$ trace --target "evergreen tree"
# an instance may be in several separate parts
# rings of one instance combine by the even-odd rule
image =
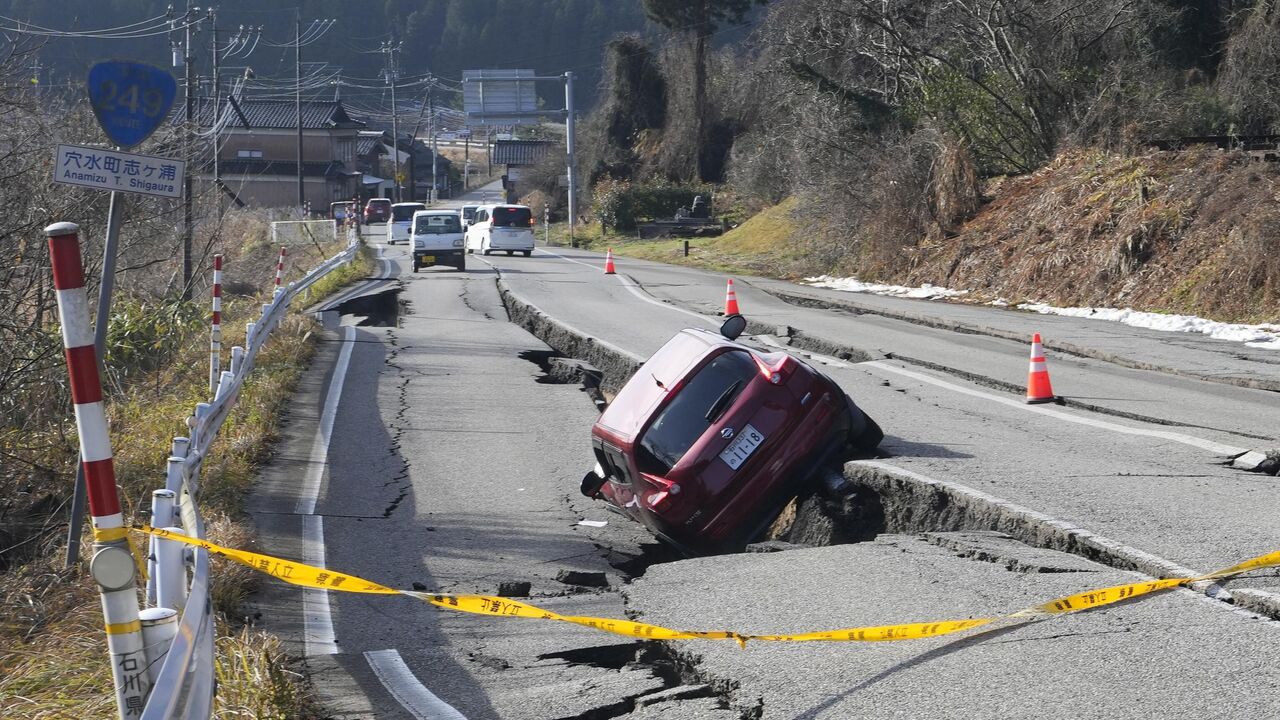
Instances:
[[[708,40],[722,24],[738,24],[752,7],[766,4],[768,0],[640,0],[649,19],[670,29],[688,34],[692,38],[694,57],[693,106],[696,146],[701,150],[704,146],[706,135],[706,52]],[[705,163],[699,157],[699,173],[705,177]]]

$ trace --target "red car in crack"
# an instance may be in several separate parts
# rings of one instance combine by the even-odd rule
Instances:
[[[582,494],[604,500],[685,553],[734,551],[753,540],[773,520],[786,502],[804,489],[817,470],[848,445],[865,454],[875,449],[884,436],[880,428],[828,377],[787,353],[760,353],[735,341],[747,325],[744,317],[729,316],[719,334],[698,329],[683,329],[648,359],[618,393],[592,428],[592,445],[597,464],[582,480]]]

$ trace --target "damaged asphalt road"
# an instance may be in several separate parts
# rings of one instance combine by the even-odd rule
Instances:
[[[600,397],[582,388],[580,367],[558,360],[542,342],[510,322],[491,270],[479,263],[468,272],[430,271],[399,281],[393,299],[357,300],[343,330],[328,337],[282,433],[286,437],[254,496],[262,550],[298,558],[316,557],[315,527],[321,525],[323,563],[397,587],[460,593],[529,594],[528,601],[557,613],[633,619],[684,628],[762,633],[815,631],[858,625],[986,617],[1092,587],[1136,580],[1136,575],[996,534],[928,528],[924,513],[905,531],[907,507],[880,506],[889,519],[873,541],[828,547],[769,541],[742,555],[683,560],[661,551],[641,528],[576,493],[588,453],[586,437]],[[301,601],[298,589],[268,582],[258,598],[259,624],[285,638],[304,666],[330,718],[623,718],[1077,717],[1101,711],[1140,717],[1267,716],[1274,704],[1280,642],[1275,623],[1190,592],[1177,592],[1079,615],[959,637],[884,644],[681,642],[642,642],[566,624],[445,613],[409,599],[332,594],[327,608],[334,644],[316,643],[318,605]],[[344,348],[350,357],[327,458],[316,459],[314,438],[333,379],[331,369]],[[313,515],[298,512],[298,477],[328,459]],[[802,505],[792,540],[817,543],[867,539],[815,531],[810,505]],[[608,521],[602,528],[578,524],[580,520]],[[397,247],[386,256],[404,262]]]
[[[651,538],[598,505],[579,513],[568,505],[582,472],[586,429],[596,417],[597,393],[585,391],[574,363],[558,363],[545,345],[507,320],[491,273],[428,271],[349,296],[337,309],[343,326],[328,335],[282,431],[285,437],[252,499],[263,551],[312,560],[396,587],[455,593],[522,594],[539,606],[568,614],[626,617],[620,587],[649,564]],[[687,687],[678,674],[639,642],[576,626],[445,613],[411,599],[332,594],[325,609],[294,588],[267,582],[257,600],[258,623],[286,639],[291,653],[302,657],[317,694],[332,718],[454,717],[448,707],[467,718],[723,717],[725,701],[704,686]],[[349,355],[326,458],[316,456],[315,430],[334,385],[332,367],[346,344]],[[328,460],[313,516],[299,512],[299,476]],[[583,518],[609,521],[603,529],[576,525]],[[330,622],[333,646],[316,639],[326,632],[324,613]],[[386,256],[395,261],[400,250],[387,248]]]

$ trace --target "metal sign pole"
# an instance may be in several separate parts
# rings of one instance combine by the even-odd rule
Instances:
[[[104,359],[106,338],[109,324],[110,308],[113,291],[118,239],[122,213],[119,193],[114,191],[110,193],[107,227],[94,333],[95,353],[100,376],[106,378]],[[70,513],[70,522],[67,538],[66,566],[71,567],[78,563],[81,534],[85,505],[85,489],[83,458],[78,466]]]

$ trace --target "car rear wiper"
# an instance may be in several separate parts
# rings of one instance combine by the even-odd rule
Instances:
[[[737,380],[721,394],[708,410],[705,416],[707,422],[715,422],[728,406],[735,396],[737,391],[743,384],[743,380]]]

